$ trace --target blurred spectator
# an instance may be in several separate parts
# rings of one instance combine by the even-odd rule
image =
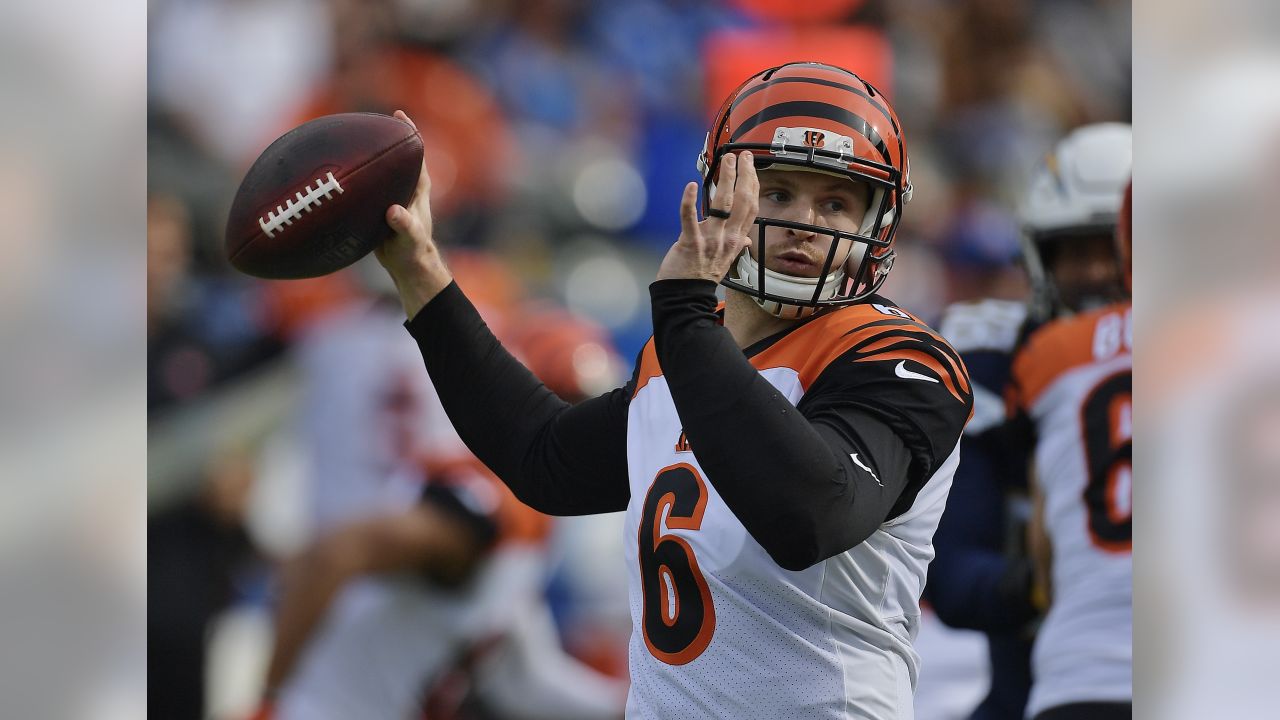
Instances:
[[[181,201],[189,216],[189,231],[191,235],[191,261],[194,272],[230,272],[230,267],[224,256],[224,229],[229,207],[238,183],[229,163],[208,151],[193,137],[191,128],[183,124],[176,115],[162,106],[149,107],[147,122],[147,184],[150,193],[173,197]]]
[[[282,113],[301,99],[302,94],[324,70],[330,51],[328,32],[331,17],[320,4],[307,0],[172,0],[151,4],[148,15],[149,89],[152,102],[173,112],[201,146],[228,163],[244,167],[269,141],[269,132],[282,121]]]
[[[210,387],[249,368],[278,351],[278,345],[267,336],[254,285],[237,278],[195,277],[191,271],[191,244],[190,217],[184,204],[175,197],[155,194],[148,200],[148,277],[147,298],[148,410],[156,411],[193,398]]]
[[[511,3],[508,7],[507,23],[494,28],[490,36],[480,39],[470,51],[482,74],[496,92],[506,110],[532,133],[538,129],[564,135],[587,133],[621,140],[629,136],[635,102],[627,86],[613,82],[614,78],[589,56],[583,33],[591,6],[586,0],[545,0],[541,2]],[[525,143],[534,138],[524,136]]]
[[[289,118],[285,127],[291,127],[313,118],[331,113],[362,111],[390,114],[398,108],[413,114],[423,136],[425,157],[432,180],[433,205],[444,218],[470,206],[489,207],[501,203],[509,172],[520,167],[521,154],[511,139],[505,121],[488,90],[447,57],[419,48],[404,45],[372,28],[358,39],[371,45],[348,49],[347,45],[357,42],[347,33],[374,21],[378,14],[353,13],[357,18],[340,26],[344,29],[332,75],[314,89]]]
[[[154,332],[165,318],[176,297],[183,291],[182,285],[187,278],[190,261],[190,219],[184,205],[174,197],[155,196],[149,199],[147,223],[147,326],[149,335]]]
[[[1071,0],[1032,3],[1037,42],[1043,46],[1059,72],[1061,86],[1075,95],[1085,119],[1097,120],[1110,119],[1129,122],[1131,116],[1130,101],[1132,93],[1132,3],[1128,0]]]
[[[1016,199],[1034,161],[1062,130],[1086,119],[1078,92],[1064,79],[1059,68],[1037,39],[1032,22],[1032,5],[1016,0],[971,0],[942,7],[938,17],[942,96],[934,126],[955,175],[977,184],[981,191],[1010,203]]]
[[[181,720],[205,720],[206,642],[210,621],[235,600],[238,585],[257,571],[256,557],[243,526],[247,498],[254,476],[245,454],[231,450],[203,471],[199,494],[150,515],[147,530],[148,556],[148,715]]]
[[[1020,254],[1019,239],[1021,230],[1010,210],[977,196],[958,193],[957,205],[948,216],[949,223],[940,238],[938,248],[950,281],[949,299],[995,298],[1009,300],[1024,300],[1029,293],[1026,271],[1018,262]]]
[[[903,260],[885,282],[882,293],[905,306],[912,307],[918,316],[931,322],[941,317],[942,311],[951,296],[952,274],[951,270],[931,247],[919,244],[903,243],[896,253]]]
[[[735,5],[749,12],[762,20],[783,23],[835,23],[848,18],[864,5],[867,0],[817,0],[813,2],[796,3],[785,0],[730,0],[730,4]]]

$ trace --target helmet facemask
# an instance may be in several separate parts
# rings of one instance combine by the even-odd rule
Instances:
[[[860,163],[875,166],[839,150],[787,143],[790,137],[832,136],[837,148],[852,146],[850,139],[808,128],[778,128],[773,144],[729,143],[717,148],[713,162],[716,172],[704,172],[703,207],[708,207],[715,196],[719,162],[725,155],[751,149],[758,169],[807,171],[830,175],[868,186],[869,204],[858,229],[853,232],[759,215],[754,221],[753,252],[745,249],[721,284],[751,297],[768,313],[791,320],[810,316],[822,307],[856,304],[877,291],[887,276],[896,253],[889,248],[900,216],[896,209],[910,197],[910,184],[899,198],[896,171],[887,166],[874,167],[876,174],[849,167]],[[789,229],[812,234],[815,246],[827,245],[822,272],[816,277],[794,276],[771,270],[757,259],[767,257],[766,244],[771,235],[779,237]],[[848,241],[848,248],[841,253],[841,241]],[[893,180],[881,179],[887,173]]]
[[[1116,251],[1115,224],[1108,220],[1097,224],[1062,229],[1050,232],[1025,233],[1023,241],[1023,262],[1033,286],[1032,314],[1041,320],[1088,311],[1120,301],[1128,296],[1125,282],[1126,270],[1123,257]],[[1080,262],[1081,255],[1106,255],[1106,260],[1097,259],[1093,262],[1103,262],[1108,266],[1114,263],[1114,274],[1105,280],[1085,276],[1065,284],[1057,278],[1062,271],[1058,266],[1067,261]]]

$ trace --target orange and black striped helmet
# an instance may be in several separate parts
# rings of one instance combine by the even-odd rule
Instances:
[[[747,252],[721,284],[753,296],[762,306],[780,316],[802,317],[822,306],[853,304],[878,290],[893,264],[895,233],[912,190],[905,139],[900,122],[886,98],[869,83],[844,68],[816,62],[793,62],[756,73],[730,94],[717,113],[697,163],[702,176],[702,207],[709,207],[719,175],[720,161],[726,154],[752,150],[758,167],[783,165],[839,174],[871,187],[869,208],[857,233],[758,216],[756,257],[765,257],[763,244],[768,226],[796,229],[832,238],[821,279],[797,283],[752,261]],[[853,240],[853,250],[846,259],[835,257],[841,239]]]

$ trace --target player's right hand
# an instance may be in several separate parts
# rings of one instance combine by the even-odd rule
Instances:
[[[393,205],[386,210],[386,221],[397,234],[374,250],[377,258],[390,275],[398,290],[407,315],[411,318],[428,302],[449,284],[452,280],[432,236],[433,223],[430,205],[430,178],[424,161],[414,195],[408,206]],[[412,120],[402,111],[397,110],[394,117],[413,125]]]
[[[701,279],[718,282],[727,274],[741,253],[749,248],[751,241],[749,233],[759,209],[759,183],[751,152],[745,151],[738,155],[728,154],[721,160],[719,181],[720,189],[704,220],[697,219],[697,183],[686,184],[681,203],[681,234],[661,263],[656,279]]]

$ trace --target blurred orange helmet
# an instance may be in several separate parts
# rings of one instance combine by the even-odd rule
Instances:
[[[482,250],[454,248],[445,252],[446,263],[456,283],[480,312],[495,334],[501,338],[509,321],[525,298],[525,288],[514,270],[496,255]]]
[[[371,111],[388,114],[402,108],[420,128],[425,147],[424,158],[431,180],[432,214],[441,219],[472,202],[488,206],[500,201],[507,188],[505,169],[519,162],[521,147],[515,140],[501,106],[485,83],[451,57],[422,47],[389,45],[358,54],[359,62],[347,64],[313,93],[287,126],[292,127],[307,119],[340,112]],[[368,12],[363,2],[353,5],[354,12]]]
[[[819,278],[799,278],[768,270],[744,251],[722,284],[750,295],[764,308],[775,315],[796,318],[811,314],[819,307],[857,303],[875,292],[886,278],[894,259],[893,241],[903,208],[912,193],[904,131],[888,101],[877,89],[849,70],[818,62],[793,62],[756,73],[731,93],[719,109],[698,160],[702,182],[702,208],[708,208],[715,192],[722,158],[727,154],[751,149],[757,166],[811,170],[844,177],[869,186],[869,208],[856,233],[765,217],[757,217],[756,256],[764,257],[765,228],[771,226],[800,230],[831,238],[823,273]],[[853,241],[847,257],[835,257],[841,239]]]
[[[623,365],[604,329],[591,321],[561,308],[540,304],[512,319],[510,339],[512,349],[546,386],[566,401],[577,402],[610,390],[620,384]]]

